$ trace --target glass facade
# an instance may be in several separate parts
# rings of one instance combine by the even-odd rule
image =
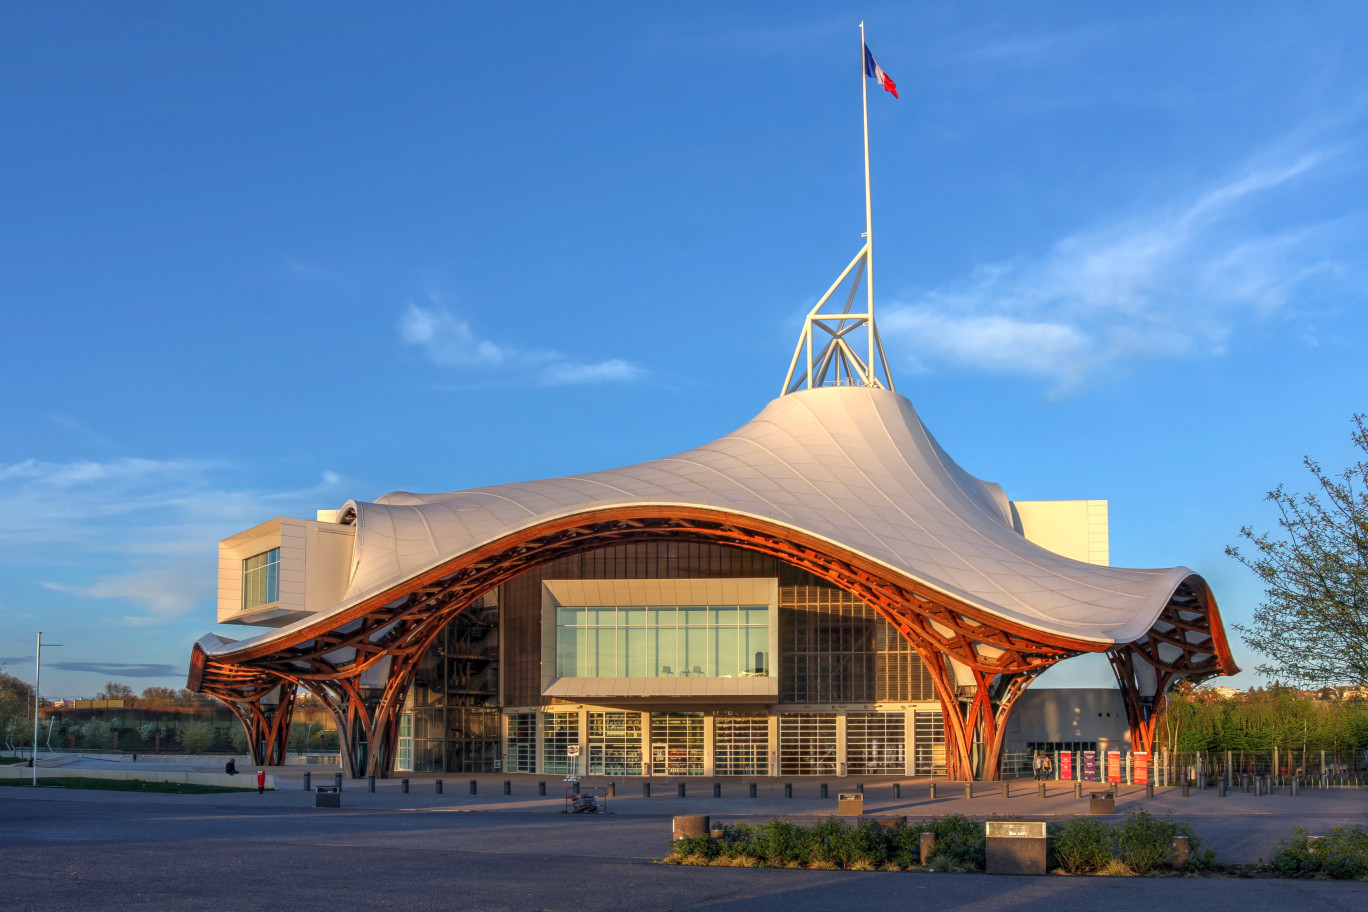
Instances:
[[[714,774],[720,776],[762,776],[769,774],[769,716],[732,713],[718,713],[714,719]]]
[[[552,712],[543,714],[543,773],[568,775],[573,772],[578,772],[582,769],[578,763],[578,758],[568,757],[566,748],[579,745],[579,712]]]
[[[481,604],[468,608],[441,632],[417,667],[410,695],[413,724],[413,770],[436,772],[492,772],[501,769],[501,717],[498,704],[498,608],[492,604]]]
[[[606,711],[588,713],[588,774],[593,775],[620,776],[637,776],[642,774],[642,718],[640,712],[626,712]]]
[[[833,775],[837,773],[836,712],[815,712],[811,713],[784,713],[779,716],[779,759],[780,773],[784,775]]]
[[[914,715],[914,736],[915,742],[914,774],[919,776],[944,775],[946,766],[944,725],[942,711],[917,711]]]
[[[537,739],[536,734],[537,713],[525,712],[510,714],[507,719],[507,730],[506,767],[509,772],[519,772],[532,773],[537,771],[536,758]]]
[[[242,609],[246,610],[279,601],[279,583],[280,549],[276,548],[243,560],[242,565]]]
[[[651,759],[651,775],[692,776],[704,774],[704,713],[700,712],[683,713],[650,713]]]
[[[558,677],[672,677],[683,676],[724,677],[766,675],[769,671],[769,610],[767,606],[688,606],[556,607],[556,673]]]
[[[848,774],[883,775],[904,773],[906,760],[906,720],[903,712],[850,712],[846,718],[846,760]]]

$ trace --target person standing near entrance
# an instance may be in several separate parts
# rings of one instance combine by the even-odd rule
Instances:
[[[1043,780],[1048,780],[1052,778],[1053,768],[1052,759],[1049,754],[1044,754],[1040,756],[1040,765],[1038,779]]]
[[[1036,781],[1040,781],[1043,777],[1043,756],[1038,752],[1036,752],[1033,759],[1033,777]]]

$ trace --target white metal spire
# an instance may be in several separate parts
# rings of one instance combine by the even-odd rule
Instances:
[[[874,319],[872,206],[869,151],[867,54],[863,20],[860,24],[861,41],[860,66],[862,93],[866,219],[865,242],[859,252],[808,314],[781,393],[834,385],[853,385],[893,390],[891,375]],[[835,312],[822,312],[827,303],[854,272],[842,310]],[[863,311],[851,311],[862,279],[865,285],[866,306]],[[856,350],[859,345],[858,330],[865,329],[864,356]],[[817,330],[824,334],[814,339]]]

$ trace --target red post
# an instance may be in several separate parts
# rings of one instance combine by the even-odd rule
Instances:
[[[264,794],[265,776],[264,770],[258,770],[257,775],[257,785],[259,794]]]

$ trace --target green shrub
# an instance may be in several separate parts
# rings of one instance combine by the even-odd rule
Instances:
[[[190,722],[181,726],[179,734],[182,746],[187,753],[201,753],[208,750],[213,744],[216,736],[215,726],[206,722]]]
[[[1200,839],[1196,838],[1188,824],[1169,817],[1157,818],[1143,810],[1135,810],[1127,813],[1126,819],[1113,829],[1117,857],[1137,873],[1144,874],[1171,860],[1171,849],[1175,836],[1188,836],[1193,854],[1200,848]]]
[[[986,840],[984,824],[961,815],[950,815],[945,817],[932,819],[923,824],[922,830],[934,833],[936,837],[935,852],[950,858],[972,870],[979,871],[984,869],[986,861]]]
[[[1051,824],[1049,828],[1055,857],[1059,867],[1072,874],[1090,873],[1099,869],[1113,859],[1112,832],[1102,821],[1089,817],[1076,817],[1067,821]]]
[[[811,860],[813,841],[813,835],[808,829],[785,820],[771,820],[758,827],[753,844],[756,856],[771,865],[781,866],[788,863],[804,864]]]
[[[1294,828],[1292,837],[1282,842],[1270,862],[1270,868],[1277,874],[1287,877],[1328,877],[1338,879],[1368,878],[1368,829],[1361,825],[1333,828],[1313,842],[1303,828]]]

